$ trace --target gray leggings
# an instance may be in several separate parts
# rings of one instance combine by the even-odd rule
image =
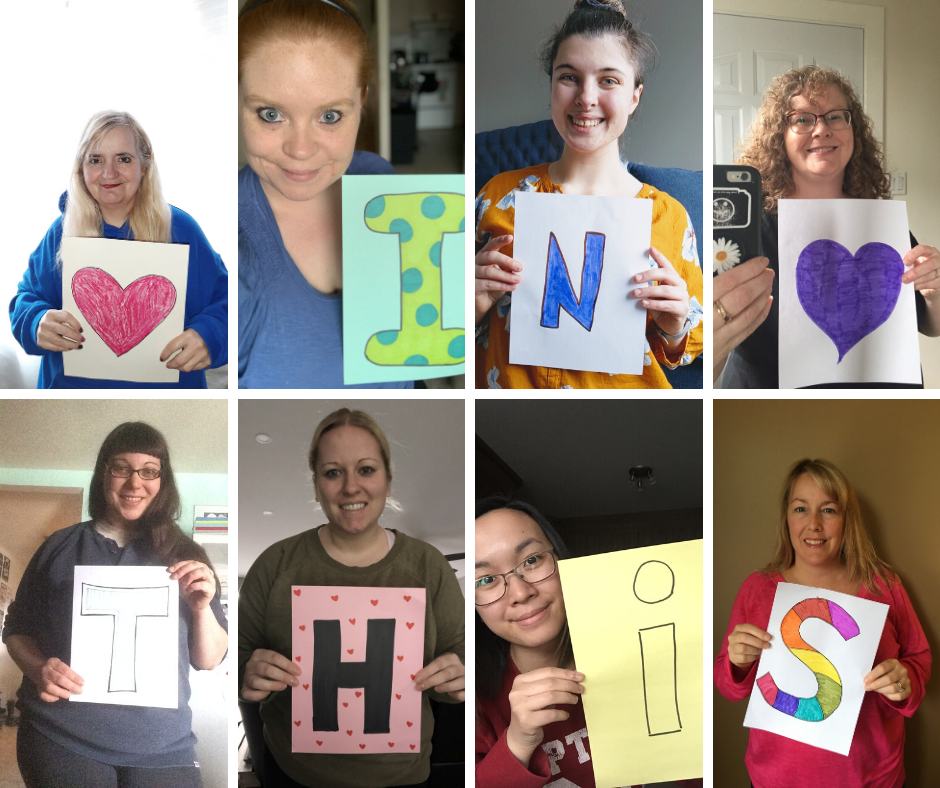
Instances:
[[[108,765],[74,753],[45,737],[26,722],[21,722],[17,737],[17,760],[26,788],[202,788],[200,770],[195,766],[180,766],[157,768],[140,768]]]

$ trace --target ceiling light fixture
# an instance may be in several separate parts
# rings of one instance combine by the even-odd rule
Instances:
[[[628,468],[628,476],[630,481],[638,492],[642,492],[649,487],[655,485],[657,481],[651,468],[647,466],[639,465]]]
[[[255,437],[256,442],[261,445],[267,445],[272,443],[272,439],[270,435],[263,433],[258,433]]]

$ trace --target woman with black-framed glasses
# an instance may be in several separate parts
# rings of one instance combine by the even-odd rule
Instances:
[[[556,558],[567,558],[567,552],[557,533],[543,516],[529,504],[504,498],[491,498],[478,502],[476,513],[476,556],[474,589],[476,609],[476,783],[479,788],[508,784],[531,785],[540,780],[563,779],[582,787],[595,785],[590,759],[587,731],[581,699],[584,675],[575,670]],[[564,741],[572,755],[563,757],[560,751],[550,765],[545,742]]]
[[[22,715],[17,740],[17,761],[28,788],[67,785],[79,788],[165,786],[195,787],[202,784],[195,752],[189,697],[189,667],[211,669],[221,661],[227,650],[227,624],[220,602],[219,585],[206,553],[177,526],[181,505],[165,439],[156,429],[142,422],[127,422],[113,429],[99,449],[88,495],[90,520],[55,532],[37,549],[24,574],[4,625],[3,640],[24,677],[18,696]],[[178,707],[171,709],[111,704],[66,702],[82,690],[83,680],[70,666],[74,568],[86,566],[166,566],[170,577],[179,583]]]
[[[778,388],[778,309],[777,305],[778,237],[777,207],[779,199],[891,199],[890,185],[881,144],[875,139],[872,123],[848,79],[832,69],[811,65],[790,70],[776,77],[769,85],[739,162],[756,168],[760,172],[763,197],[761,240],[763,254],[728,270],[716,268],[713,308],[714,324],[714,376],[721,388]],[[900,283],[914,285],[918,331],[923,335],[940,336],[940,249],[918,242],[911,234],[911,249],[902,257],[905,269]],[[846,384],[828,384],[823,387],[880,388],[910,387],[903,384],[853,382]]]

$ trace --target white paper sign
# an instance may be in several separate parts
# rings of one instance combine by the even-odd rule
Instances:
[[[888,611],[887,605],[829,590],[781,582],[777,587],[768,627],[772,637],[771,646],[762,652],[744,722],[745,726],[765,730],[826,750],[848,755],[865,692],[863,678],[871,670]]]
[[[67,237],[62,239],[63,308],[79,321],[85,337],[83,350],[63,353],[65,375],[97,379],[113,379],[138,382],[174,383],[179,381],[179,371],[165,368],[159,357],[166,345],[183,331],[189,255],[189,245],[138,242],[112,239]]]
[[[852,199],[825,200],[779,200],[779,384],[782,389],[829,383],[921,383],[921,374],[913,285],[899,282],[904,269],[901,259],[910,248],[906,202]]]
[[[71,701],[168,708],[178,708],[178,663],[179,587],[162,566],[77,566],[75,570],[72,620],[71,667],[84,681],[82,693],[71,695]]]
[[[646,311],[637,300],[629,297],[631,276],[648,269],[653,201],[644,199],[516,192],[514,256],[524,264],[523,279],[511,298],[510,363],[620,374],[642,374],[645,346]]]

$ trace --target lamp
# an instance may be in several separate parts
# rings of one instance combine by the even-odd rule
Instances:
[[[629,467],[628,476],[630,481],[635,487],[638,492],[642,492],[647,488],[656,484],[656,480],[652,468],[641,465]]]

